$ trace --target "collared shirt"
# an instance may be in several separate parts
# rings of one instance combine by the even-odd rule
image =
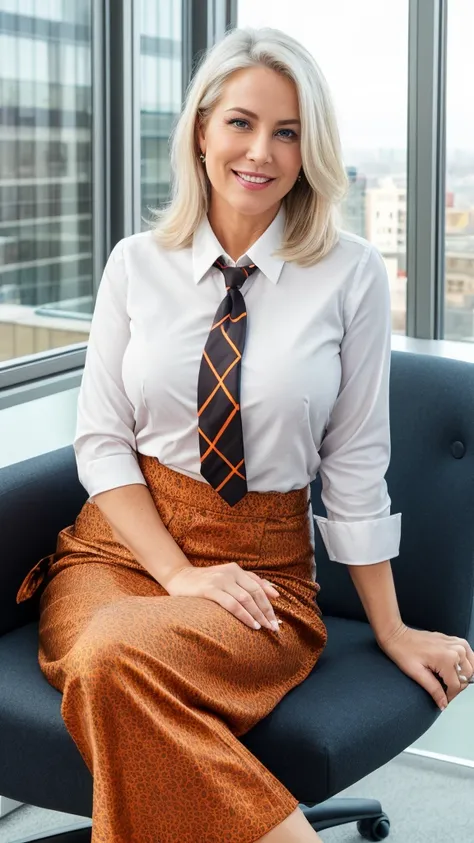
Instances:
[[[74,445],[80,480],[90,497],[119,486],[145,482],[135,452],[155,457],[166,466],[202,482],[198,433],[197,386],[202,353],[218,306],[226,294],[224,276],[212,263],[222,254],[228,265],[255,263],[258,268],[241,287],[247,310],[246,342],[241,365],[241,410],[248,491],[287,491],[305,487],[320,473],[327,517],[314,516],[330,559],[347,564],[371,564],[395,557],[399,553],[401,513],[390,515],[391,502],[384,477],[390,461],[389,380],[391,333],[390,296],[386,269],[380,253],[366,240],[343,231],[330,254],[309,268],[276,258],[273,253],[281,242],[285,215],[283,205],[269,227],[236,263],[224,252],[206,216],[195,233],[191,248],[167,251],[158,245],[151,230],[123,238],[114,248],[106,264],[96,300],[78,404],[77,430]]]

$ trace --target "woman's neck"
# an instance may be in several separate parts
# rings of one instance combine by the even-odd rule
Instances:
[[[232,260],[236,261],[249,250],[252,244],[256,242],[263,233],[269,226],[277,214],[280,207],[273,207],[261,215],[245,215],[236,211],[226,203],[226,208],[219,207],[220,203],[211,201],[208,216],[209,222],[216,237],[226,253]]]

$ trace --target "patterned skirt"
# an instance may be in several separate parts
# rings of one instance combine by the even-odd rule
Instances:
[[[304,680],[316,664],[327,642],[327,633],[318,604],[309,487],[288,492],[249,493],[232,508],[207,484],[164,466],[154,458],[138,454],[139,463],[161,519],[190,562],[197,568],[234,562],[275,584],[280,596],[270,599],[280,624],[278,633],[264,627],[253,630],[213,600],[201,597],[171,596],[117,539],[95,502],[86,501],[74,524],[60,531],[55,552],[39,561],[22,582],[16,602],[28,599],[41,586],[38,661],[46,680],[63,694],[61,712],[66,726],[93,777],[92,843],[253,843],[289,816],[299,804],[294,795],[237,739],[273,710],[285,694]]]

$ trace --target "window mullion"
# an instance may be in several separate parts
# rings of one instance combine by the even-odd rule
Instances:
[[[445,20],[445,0],[410,0],[409,23],[407,197],[407,336],[430,339],[441,337],[443,308],[442,304],[444,237],[444,203],[445,115],[444,95]]]
[[[110,197],[111,247],[124,237],[128,236],[139,230],[140,210],[140,120],[139,91],[140,31],[138,21],[138,4],[130,0],[116,0],[109,4],[110,58],[109,91],[110,157]]]
[[[110,250],[110,226],[109,175],[110,167],[108,157],[109,147],[108,104],[108,86],[110,82],[110,75],[108,65],[108,18],[109,0],[103,0],[92,5],[92,109],[93,113],[92,164],[93,258],[93,293],[95,298],[107,256]]]

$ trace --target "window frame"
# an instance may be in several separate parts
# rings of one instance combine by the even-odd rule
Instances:
[[[408,126],[407,143],[407,301],[406,336],[421,339],[444,339],[445,235],[446,108],[446,55],[447,33],[447,0],[409,0]]]

